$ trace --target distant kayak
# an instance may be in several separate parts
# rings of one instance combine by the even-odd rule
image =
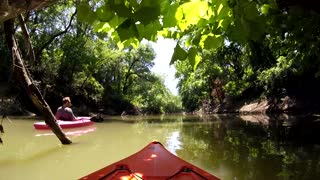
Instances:
[[[167,179],[182,180],[201,180],[205,179],[210,180],[219,180],[219,178],[205,171],[200,168],[185,161],[171,153],[159,142],[153,141],[141,150],[130,156],[126,158],[107,166],[84,177],[80,178],[80,180],[109,180],[113,179],[148,180],[163,180]]]
[[[94,122],[90,120],[90,117],[77,117],[77,121],[67,121],[57,120],[57,122],[62,129],[73,128],[87,126],[94,124]],[[35,122],[34,124],[34,128],[37,129],[41,130],[45,129],[49,129],[49,128],[45,122],[43,121],[39,122]]]

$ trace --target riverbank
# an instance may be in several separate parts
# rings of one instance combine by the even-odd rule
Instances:
[[[286,96],[283,98],[264,99],[238,100],[225,100],[223,103],[219,104],[212,105],[207,102],[203,104],[201,108],[192,114],[224,114],[228,113],[249,114],[272,114],[276,113],[303,114],[320,114],[320,103],[316,100],[317,98],[312,99],[310,98],[299,98]],[[35,114],[24,109],[17,99],[11,98],[6,98],[2,97],[0,100],[0,115],[35,115]],[[78,108],[74,107],[74,111],[81,114],[84,114],[83,109],[87,109],[89,108]],[[118,115],[112,111],[105,110],[106,111],[101,113],[105,114],[112,115]],[[89,112],[84,113],[86,114]]]
[[[301,98],[285,96],[284,98],[257,99],[250,100],[234,101],[225,101],[224,103],[215,105],[212,109],[212,113],[230,113],[251,114],[255,114],[278,113],[303,114],[316,113],[320,113],[320,106],[319,102],[315,99],[305,98]]]

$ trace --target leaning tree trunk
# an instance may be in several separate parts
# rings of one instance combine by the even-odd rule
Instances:
[[[72,144],[71,140],[63,133],[60,127],[56,122],[56,120],[50,108],[44,99],[39,90],[34,84],[26,68],[22,59],[19,49],[18,49],[14,35],[14,23],[13,18],[4,22],[4,26],[7,43],[9,50],[11,54],[13,65],[13,72],[15,77],[22,87],[27,93],[36,107],[41,112],[45,119],[46,124],[49,126],[59,139],[62,144]]]

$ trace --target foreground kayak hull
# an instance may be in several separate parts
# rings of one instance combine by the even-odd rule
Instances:
[[[119,179],[142,180],[140,179],[149,180],[171,179],[178,180],[201,180],[205,179],[210,180],[220,180],[217,177],[185,161],[171,153],[160,143],[155,141],[149,144],[141,150],[134,154],[128,157],[103,168],[79,179],[84,180],[94,180],[101,179],[108,180],[115,179]]]
[[[79,117],[77,119],[79,120],[75,121],[67,121],[57,120],[57,122],[62,129],[73,128],[88,126],[94,124],[94,122],[90,120],[90,117]],[[37,129],[41,130],[50,129],[44,121],[40,122],[35,122],[34,124],[34,128]]]

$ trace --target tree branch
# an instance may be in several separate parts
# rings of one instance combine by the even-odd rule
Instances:
[[[31,99],[33,103],[42,114],[44,117],[46,123],[60,140],[62,144],[71,144],[72,142],[63,132],[61,128],[57,123],[55,117],[52,112],[49,106],[44,99],[39,90],[33,83],[31,78],[28,73],[28,71],[25,67],[19,48],[16,43],[16,40],[14,34],[14,19],[10,19],[6,21],[5,20],[4,25],[5,35],[8,47],[10,53],[13,66],[13,72],[15,75],[15,77],[20,84],[19,84],[28,95],[30,99]]]
[[[20,26],[22,30],[23,34],[23,36],[27,45],[28,49],[28,53],[26,54],[30,57],[28,58],[33,62],[31,63],[35,63],[36,61],[34,50],[32,45],[29,33],[24,20],[23,16],[20,14],[18,17]]]
[[[43,46],[38,49],[40,50],[37,50],[36,55],[36,56],[38,60],[43,50],[48,47],[50,43],[53,43],[51,42],[55,40],[55,39],[63,34],[67,33],[69,29],[71,26],[72,22],[74,18],[77,13],[77,10],[75,10],[75,11],[72,15],[71,17],[68,25],[65,29],[65,30],[62,31],[52,36],[47,42],[42,45]]]

